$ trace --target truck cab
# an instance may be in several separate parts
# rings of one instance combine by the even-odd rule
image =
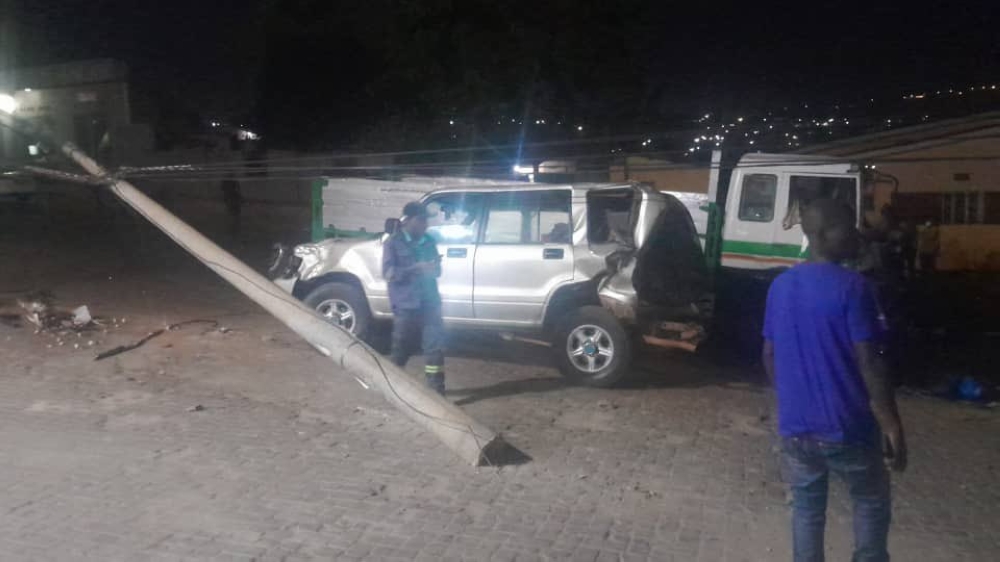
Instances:
[[[766,299],[771,281],[784,270],[808,259],[808,243],[801,226],[801,211],[810,201],[820,198],[840,199],[852,208],[860,226],[862,177],[861,166],[832,158],[783,154],[747,154],[727,160],[721,152],[715,152],[713,162],[708,196],[705,244],[708,266],[713,273],[716,307],[711,332],[720,352],[753,361],[759,357]]]
[[[807,244],[801,225],[801,209],[812,200],[822,198],[838,199],[851,206],[860,220],[860,198],[861,174],[858,166],[820,157],[777,154],[748,154],[743,156],[733,170],[725,197],[723,226],[721,233],[721,266],[725,268],[756,271],[786,268],[805,260]]]

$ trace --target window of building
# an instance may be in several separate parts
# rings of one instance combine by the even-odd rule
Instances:
[[[569,243],[571,238],[571,202],[569,190],[553,190],[551,191],[539,191],[498,193],[491,195],[484,238],[484,244],[527,244],[550,243]]]
[[[971,191],[967,192],[954,192],[942,194],[941,203],[941,224],[979,224],[984,222],[983,211],[983,192]]]
[[[777,176],[772,174],[751,174],[744,177],[738,215],[739,220],[755,222],[771,222],[774,217],[774,211],[777,188]]]
[[[479,224],[484,198],[482,193],[445,193],[433,197],[427,201],[425,205],[428,211],[428,233],[440,244],[470,244],[475,243],[479,228]]]

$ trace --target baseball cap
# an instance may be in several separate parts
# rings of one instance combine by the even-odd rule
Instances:
[[[403,218],[404,220],[412,218],[428,218],[428,212],[425,206],[418,202],[410,202],[405,205],[403,209]]]

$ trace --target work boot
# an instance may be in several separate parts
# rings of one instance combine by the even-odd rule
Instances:
[[[425,379],[428,387],[436,391],[440,395],[444,396],[445,392],[445,377],[441,367],[427,367],[427,372],[425,372]]]

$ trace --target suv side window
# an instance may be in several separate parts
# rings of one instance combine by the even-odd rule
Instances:
[[[738,218],[743,221],[758,222],[769,222],[773,221],[777,186],[777,176],[772,174],[749,174],[744,177],[738,214]]]
[[[484,194],[478,193],[443,193],[431,197],[424,202],[428,212],[428,233],[440,244],[475,244],[478,235],[484,198]]]
[[[494,193],[490,195],[489,207],[487,213],[484,244],[535,244],[550,243],[567,244],[571,242],[572,231],[571,210],[571,194],[569,190],[553,190],[549,191],[521,191]]]

